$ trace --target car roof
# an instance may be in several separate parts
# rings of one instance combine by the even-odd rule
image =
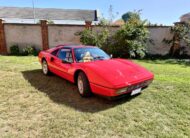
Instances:
[[[63,48],[61,47],[65,48],[69,48],[74,49],[72,48],[77,48],[90,47],[94,47],[94,46],[80,45],[60,45],[56,47],[58,47]]]
[[[66,45],[59,45],[55,47],[51,48],[47,50],[46,51],[50,53],[57,49],[64,48],[74,49],[75,48],[79,48],[92,47],[96,47],[94,46],[80,45],[75,45],[71,44],[73,45],[69,44],[64,44]]]

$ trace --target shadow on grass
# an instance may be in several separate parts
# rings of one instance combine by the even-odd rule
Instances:
[[[86,112],[90,112],[92,113],[97,112],[111,108],[131,100],[134,96],[133,97],[127,96],[121,99],[116,100],[114,101],[110,101],[101,97],[95,96],[94,96],[87,98],[83,98],[78,94],[77,90],[77,86],[59,77],[54,75],[48,76],[44,76],[41,71],[41,70],[37,69],[39,70],[33,70],[21,72],[26,80],[34,87],[40,91],[48,95],[50,99],[56,103],[61,104],[63,104],[73,108],[79,111]]]

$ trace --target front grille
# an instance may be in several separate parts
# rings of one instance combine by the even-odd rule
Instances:
[[[127,92],[128,90],[128,92],[136,89],[145,87],[149,85],[152,81],[153,80],[148,80],[134,85],[128,86]]]

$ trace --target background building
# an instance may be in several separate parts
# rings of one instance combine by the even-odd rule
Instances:
[[[51,23],[60,24],[81,24],[81,25],[85,24],[85,21],[96,23],[99,19],[100,18],[99,16],[100,14],[98,10],[89,10],[71,9],[64,9],[46,8],[36,8],[22,7],[24,8],[18,7],[0,7],[0,18],[4,20],[7,23],[39,23],[39,20],[47,20],[51,22]]]

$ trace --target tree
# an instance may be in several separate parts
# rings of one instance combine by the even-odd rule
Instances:
[[[145,56],[146,50],[146,43],[148,39],[149,34],[148,30],[145,26],[146,21],[144,21],[140,20],[140,16],[139,14],[139,18],[132,18],[134,17],[129,18],[126,22],[118,31],[114,33],[110,31],[109,31],[108,27],[102,26],[102,30],[98,31],[90,30],[85,30],[76,34],[80,36],[80,40],[83,44],[90,45],[94,45],[104,49],[107,52],[114,55],[114,57],[131,58],[141,58]]]
[[[179,57],[184,54],[186,53],[182,47],[183,46],[190,46],[190,36],[189,38],[190,30],[190,24],[188,23],[184,23],[185,22],[181,23],[176,23],[174,27],[171,28],[171,33],[175,34],[174,35],[173,39],[170,40],[164,39],[163,42],[170,44],[172,43],[172,48],[171,46],[170,52],[169,54],[174,57]],[[183,53],[183,54],[179,54],[182,53]],[[181,45],[182,44],[184,45]]]
[[[128,12],[122,15],[122,19],[126,22],[131,19],[141,20],[140,19],[140,14],[141,10],[137,11],[131,12]]]
[[[113,37],[113,43],[110,47],[112,54],[116,57],[131,57],[136,58],[140,57],[141,58],[145,56],[146,50],[146,42],[148,41],[149,37],[149,32],[147,28],[145,27],[146,21],[145,19],[144,21],[140,19],[140,13],[138,12],[127,12],[122,18],[126,19],[125,20],[125,24],[117,31]]]
[[[107,46],[107,41],[110,35],[110,33],[108,29],[106,28],[105,28],[100,31],[95,31],[87,29],[84,30],[80,32],[76,32],[78,33],[74,34],[80,36],[80,43],[81,41],[84,45],[88,45],[97,46],[101,48],[103,48],[106,44]]]

